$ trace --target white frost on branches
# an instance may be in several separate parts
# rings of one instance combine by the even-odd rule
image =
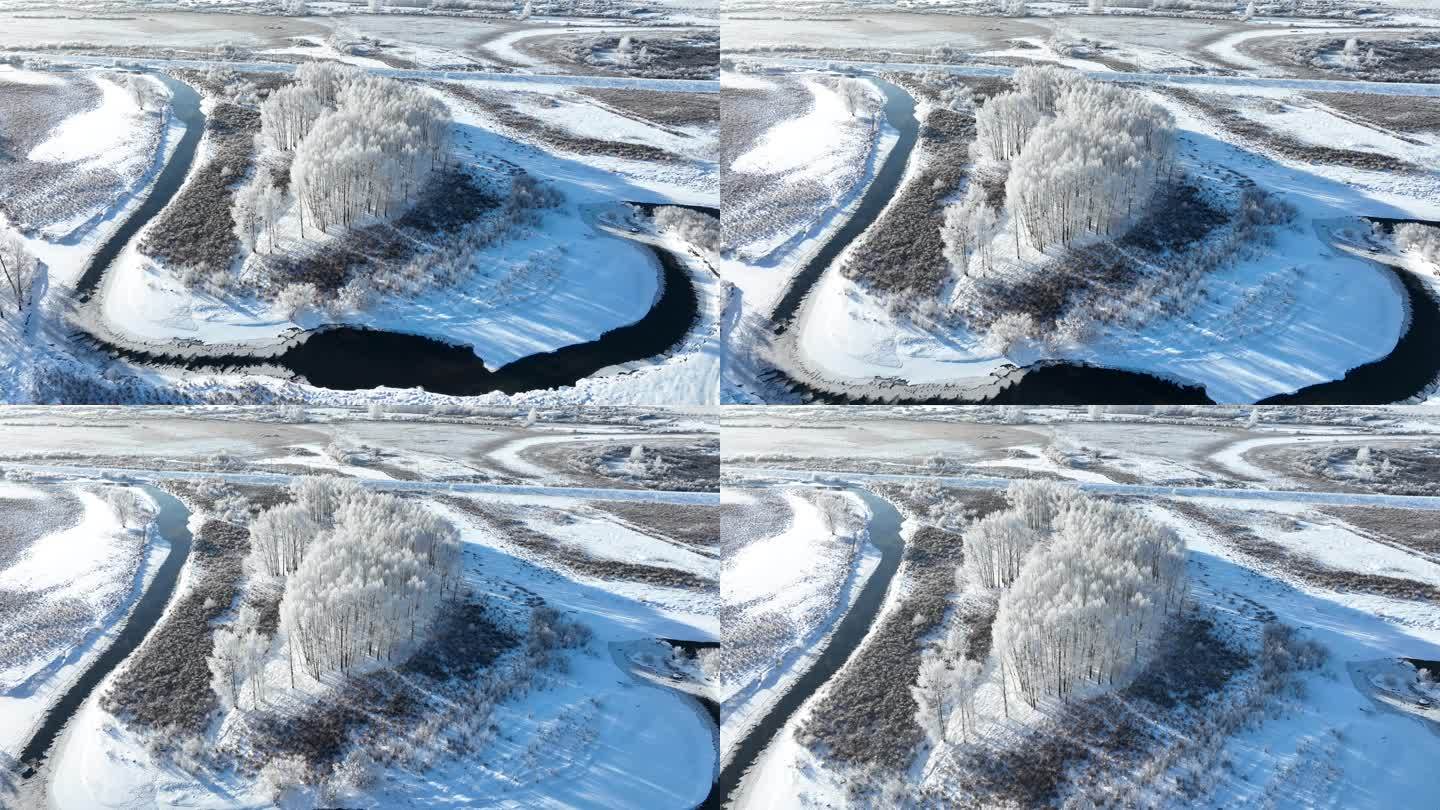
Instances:
[[[1077,71],[1051,66],[1021,68],[1014,76],[1014,90],[993,97],[976,112],[976,137],[971,146],[974,179],[961,200],[947,207],[942,233],[947,259],[958,276],[970,274],[972,258],[979,256],[981,273],[989,273],[993,259],[993,240],[1007,223],[1013,233],[1017,253],[1022,239],[1040,252],[1054,245],[1068,247],[1091,235],[1110,235],[1145,208],[1172,167],[1176,136],[1173,118],[1164,108],[1145,99],[1140,93],[1117,85],[1089,80]],[[1004,186],[1004,212],[993,206],[989,190]]]
[[[331,490],[315,489],[316,500],[301,504],[305,509],[321,511],[324,499],[338,498],[338,507],[327,516],[330,527],[307,546],[297,568],[288,578],[280,607],[282,629],[286,638],[292,674],[297,662],[315,679],[332,672],[349,673],[366,660],[402,662],[427,635],[447,593],[458,584],[461,555],[457,529],[418,505],[392,495],[353,489]]]
[[[1078,495],[1066,500],[1053,515],[1052,534],[1032,554],[1013,583],[1002,594],[993,631],[994,651],[1000,666],[1003,689],[1015,688],[1022,700],[1034,708],[1044,699],[1066,699],[1086,682],[1113,687],[1126,683],[1147,661],[1170,613],[1180,607],[1185,589],[1183,544],[1175,532],[1131,507]],[[1048,499],[1032,500],[1033,516],[1043,519],[1054,503]]]
[[[2,233],[0,237],[0,317],[7,317],[9,312],[22,313],[32,302],[34,286],[40,265],[20,237],[12,233]]]
[[[1440,267],[1440,227],[1430,226],[1414,223],[1405,223],[1397,226],[1394,231],[1394,236],[1397,247],[1401,252],[1412,251],[1422,259]]]
[[[1147,205],[1162,178],[1170,172],[1175,144],[1174,120],[1168,111],[1127,88],[1083,80],[1061,88],[1054,99],[1056,113],[1035,129],[1011,164],[1006,184],[1006,201],[1015,216],[1020,234],[1039,252],[1053,245],[1070,246],[1087,234],[1109,235]],[[1044,110],[1045,104],[1037,99],[1037,106]]]
[[[995,589],[1009,587],[1018,576],[1029,553],[1041,540],[1041,534],[1031,527],[1013,511],[993,513],[974,523],[965,535],[963,571],[966,580],[976,587]]]
[[[261,142],[271,149],[290,156],[289,169],[303,239],[307,223],[323,232],[337,226],[346,230],[364,219],[387,220],[401,212],[423,185],[430,171],[443,159],[451,120],[446,105],[423,91],[395,80],[370,76],[353,66],[315,61],[298,67],[296,83],[274,92],[261,106]],[[271,231],[269,249],[273,252],[273,228],[286,207],[285,196],[258,176],[237,194],[233,208],[237,237],[254,250],[262,232]]]

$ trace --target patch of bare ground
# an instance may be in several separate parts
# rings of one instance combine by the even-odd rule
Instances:
[[[1326,506],[1318,508],[1320,512],[1339,519],[1362,531],[1394,544],[1406,547],[1425,554],[1440,555],[1440,521],[1434,512],[1384,507],[1361,507]]]
[[[1175,87],[1156,87],[1161,92],[1167,94],[1218,124],[1228,132],[1248,143],[1275,153],[1287,159],[1309,163],[1321,163],[1379,172],[1412,172],[1421,171],[1420,167],[1397,157],[1377,152],[1361,151],[1307,143],[1287,133],[1275,130],[1234,110],[1236,102],[1233,97],[1226,98]],[[1267,99],[1254,99],[1255,103],[1274,103]]]
[[[379,269],[400,267],[448,237],[461,232],[468,225],[502,206],[502,201],[493,191],[480,186],[471,174],[458,168],[450,167],[436,172],[419,195],[413,207],[392,223],[381,223],[354,229],[338,240],[328,241],[318,248],[281,253],[263,259],[271,285],[307,283],[322,291],[336,291],[359,274],[373,274]]]
[[[1274,452],[1287,466],[1314,480],[1353,491],[1392,495],[1425,496],[1440,495],[1440,443],[1433,440],[1404,444],[1378,441],[1371,443],[1359,441],[1354,444],[1314,449],[1278,448]]]
[[[1317,75],[1332,78],[1337,76],[1362,81],[1432,83],[1440,79],[1440,34],[1429,31],[1377,31],[1372,34],[1339,37],[1327,36],[1255,40],[1242,44],[1242,49],[1252,48],[1267,61],[1287,63]],[[1346,55],[1347,44],[1352,38],[1356,45],[1354,54]]]
[[[534,38],[520,41],[516,46],[547,62],[558,63],[582,73],[664,79],[713,79],[718,77],[720,58],[720,33],[718,29],[678,29],[671,31],[639,31],[629,34],[609,34]]]
[[[1404,133],[1440,132],[1440,99],[1422,97],[1336,92],[1306,92],[1305,96],[1347,116],[1355,118],[1369,124]]]
[[[554,105],[556,100],[543,94],[508,89],[503,91],[477,88],[458,83],[451,82],[442,84],[446,91],[475,105],[486,115],[504,127],[519,133],[522,137],[533,138],[548,147],[575,154],[610,157],[636,161],[657,162],[669,162],[682,161],[682,157],[650,144],[607,140],[579,135],[544,121],[521,110],[516,102],[527,97],[536,103]]]
[[[1168,503],[1167,507],[1201,524],[1223,541],[1254,561],[1270,566],[1309,585],[1345,592],[1369,593],[1396,599],[1440,601],[1440,587],[1409,579],[1334,568],[1276,542],[1262,537],[1244,522],[1243,514],[1235,510],[1205,507],[1189,502],[1175,500]]]
[[[195,534],[188,563],[188,583],[138,649],[132,653],[101,696],[100,706],[133,727],[152,732],[163,748],[202,734],[220,703],[211,686],[211,674],[207,661],[214,648],[213,623],[232,608],[243,577],[243,559],[250,549],[249,531],[243,526],[208,518]]]
[[[574,483],[581,485],[673,491],[718,492],[720,470],[719,441],[715,439],[677,440],[658,435],[648,441],[640,437],[623,443],[586,442],[575,445],[553,444],[526,448],[520,455],[548,469],[568,473]],[[638,446],[640,458],[633,458]]]
[[[695,126],[700,127],[712,127],[718,125],[720,118],[720,94],[713,93],[657,92],[643,92],[614,88],[578,88],[575,92],[591,98],[626,114],[654,124],[671,127]]]
[[[637,582],[657,586],[705,591],[718,591],[718,582],[686,571],[660,566],[595,557],[559,538],[531,527],[518,509],[492,504],[484,504],[474,499],[445,495],[440,501],[465,513],[504,538],[549,562],[584,575],[601,579]]]
[[[66,490],[47,488],[40,498],[0,498],[0,570],[21,559],[32,544],[48,534],[63,531],[78,524],[84,508],[79,498]]]
[[[968,147],[975,134],[973,113],[935,107],[920,123],[912,164],[918,168],[852,250],[842,268],[844,276],[890,297],[896,304],[934,295],[947,284],[949,269],[941,236],[945,199],[961,186],[969,168]]]
[[[910,690],[899,686],[916,681],[925,639],[940,625],[949,610],[956,572],[963,558],[963,535],[926,525],[915,532],[905,546],[900,573],[906,584],[905,595],[876,622],[865,642],[827,687],[796,732],[797,741],[831,761],[853,768],[901,771],[908,767],[924,737],[915,719],[917,707]],[[1008,507],[1003,493],[979,490],[958,490],[953,493],[958,507],[977,516]],[[908,496],[903,487],[881,487],[882,497],[903,502]]]
[[[31,151],[45,142],[66,119],[98,108],[103,97],[99,81],[113,81],[109,78],[92,78],[83,74],[56,74],[57,84],[21,84],[0,80],[0,98],[4,99],[0,120],[0,214],[24,231],[43,229],[96,215],[115,203],[138,182],[150,166],[150,160],[128,160],[116,167],[96,164],[92,161],[29,160]],[[134,139],[143,145],[125,147],[148,157],[160,149],[162,116],[157,112],[148,113]]]
[[[729,558],[737,554],[751,543],[779,535],[788,530],[793,520],[793,513],[788,503],[778,491],[769,489],[745,490],[754,500],[747,502],[724,502],[720,508],[720,548],[723,558]]]
[[[205,133],[208,144],[206,160],[193,170],[184,185],[139,243],[140,250],[148,255],[172,265],[183,273],[202,273],[228,269],[233,261],[238,247],[231,210],[235,192],[235,184],[248,173],[254,156],[254,137],[260,130],[259,110],[220,100],[205,118]]]
[[[592,506],[646,532],[695,547],[700,551],[711,553],[717,551],[720,544],[720,508],[715,506],[669,504],[659,503],[592,502]]]
[[[307,781],[314,784],[330,776],[347,753],[355,748],[374,751],[395,751],[394,741],[407,735],[402,729],[417,729],[443,714],[439,702],[449,699],[492,666],[500,657],[521,644],[521,638],[504,625],[481,598],[472,593],[446,606],[430,639],[400,667],[348,679],[344,689],[334,690],[327,700],[311,702],[297,708],[284,705],[263,709],[247,717],[242,729],[244,746],[231,742],[243,767],[256,772],[278,757],[295,757],[305,764]],[[474,741],[448,740],[454,754],[473,750],[461,745]]]

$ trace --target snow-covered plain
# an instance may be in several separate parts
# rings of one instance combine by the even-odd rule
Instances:
[[[23,485],[6,485],[0,491],[0,499],[46,500],[65,495],[78,499],[81,511],[73,525],[50,532],[39,526],[41,536],[22,551],[20,557],[0,560],[0,589],[11,606],[3,622],[9,653],[21,652],[0,662],[0,745],[0,753],[17,757],[50,706],[110,643],[168,550],[168,544],[157,534],[124,527],[114,510],[93,490],[76,487],[40,488]]]
[[[727,549],[722,576],[724,651],[727,672],[723,687],[721,751],[723,759],[754,724],[809,666],[878,563],[878,553],[868,544],[864,524],[870,519],[864,503],[849,493],[811,492],[801,489],[768,490],[771,500],[778,496],[789,510],[791,521],[779,535],[755,538],[737,550]],[[721,496],[738,502],[748,498],[746,491],[724,491]],[[771,509],[771,501],[755,502],[753,508]],[[853,517],[837,513],[838,509],[853,510]],[[737,530],[729,526],[723,530],[728,534]]]

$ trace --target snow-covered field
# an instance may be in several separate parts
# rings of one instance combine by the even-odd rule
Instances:
[[[0,752],[16,758],[54,700],[66,690],[112,639],[168,548],[164,540],[135,525],[137,516],[127,516],[127,526],[99,490],[74,486],[39,486],[0,482],[0,506],[6,513],[5,556],[0,561],[0,593],[6,604],[3,616],[4,653],[0,657],[0,712],[6,719],[0,739]]]
[[[844,614],[879,559],[867,542],[864,525],[869,519],[864,504],[851,494],[785,488],[759,491],[724,490],[722,496],[732,509],[725,512],[723,528],[725,558],[722,572],[723,684],[721,756],[727,755],[733,746],[813,662],[835,622]],[[779,534],[767,536],[777,509],[789,510],[788,523]]]
[[[1275,450],[1342,442],[1423,448],[1440,427],[1434,408],[1342,409],[1220,409],[1051,409],[806,407],[729,409],[724,419],[727,484],[738,492],[770,491],[784,479],[750,469],[755,458],[798,471],[833,470],[817,480],[868,487],[905,512],[909,545],[932,527],[947,526],[971,545],[977,530],[955,512],[975,492],[951,475],[962,468],[1010,478],[1054,478],[1097,492],[1102,481],[1140,514],[1175,532],[1185,554],[1186,599],[1159,637],[1148,664],[1110,685],[1089,683],[1065,701],[1043,700],[1033,706],[1002,690],[993,650],[1004,649],[1007,595],[996,606],[964,574],[950,578],[912,561],[872,625],[870,634],[841,670],[801,706],[732,792],[741,807],[781,807],[801,803],[900,806],[978,802],[980,806],[1045,806],[1084,803],[1102,796],[1158,807],[1350,807],[1419,806],[1438,786],[1427,760],[1438,753],[1431,678],[1403,659],[1433,660],[1440,650],[1438,546],[1406,526],[1433,522],[1435,499],[1395,497],[1375,512],[1344,506],[1344,494],[1303,487],[1303,472]],[[910,620],[919,582],[943,582],[948,610],[922,647],[979,663],[972,699],[953,692],[937,715],[909,700],[926,659],[897,657],[895,635]],[[887,469],[909,472],[884,479],[848,470]],[[883,673],[881,684],[857,684],[855,672]],[[896,749],[886,741],[914,736],[917,744]]]
[[[30,776],[0,780],[0,802],[9,807],[137,808],[178,804],[218,808],[333,806],[335,802],[403,807],[461,803],[506,807],[694,807],[706,799],[718,762],[718,700],[706,661],[669,644],[718,641],[718,494],[623,490],[614,504],[609,491],[547,486],[569,473],[537,465],[517,471],[513,453],[544,439],[715,435],[714,418],[704,413],[591,409],[578,414],[497,412],[467,417],[259,409],[26,409],[0,410],[8,437],[0,507],[41,525],[1,539],[16,559],[0,559],[0,597],[42,599],[53,620],[40,626],[7,609],[8,634],[22,652],[44,649],[44,658],[4,656],[0,749],[12,764],[46,710],[109,644],[171,545],[149,513],[125,527],[96,492],[129,489],[119,478],[149,479],[184,503],[195,542],[165,607],[136,649],[100,679]],[[292,499],[323,509],[299,484],[317,473],[355,481],[403,515],[416,507],[453,533],[459,582],[401,654],[316,678],[287,666],[293,580],[268,574],[256,551],[265,536],[255,517]],[[235,696],[210,675],[229,631],[261,642]],[[467,486],[487,479],[510,483],[479,497]],[[38,634],[74,613],[63,634]],[[48,459],[44,470],[13,459]]]

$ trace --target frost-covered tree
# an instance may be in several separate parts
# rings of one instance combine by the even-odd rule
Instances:
[[[248,250],[255,250],[262,223],[260,215],[260,199],[265,189],[258,183],[247,183],[236,190],[232,206],[233,228],[236,236]]]
[[[322,531],[322,524],[312,517],[311,511],[298,502],[278,506],[261,512],[250,525],[253,566],[270,577],[285,577],[297,570],[306,550]]]
[[[1040,543],[1043,536],[1012,511],[991,513],[974,523],[965,534],[963,569],[967,581],[977,587],[994,589],[1007,587],[1019,576],[1029,552]]]
[[[1063,511],[1081,500],[1080,491],[1073,484],[1043,479],[1025,479],[1011,482],[1006,493],[1012,512],[1031,530],[1043,535],[1051,531],[1057,517]]]
[[[533,14],[533,6],[531,0],[526,0],[519,14],[519,20],[530,20]]]
[[[253,708],[264,704],[267,693],[264,668],[270,646],[269,639],[258,631],[259,617],[256,609],[248,605],[241,608],[238,618],[232,626],[217,628],[213,638],[213,650],[206,662],[211,673],[211,687],[226,709],[240,708],[242,695],[248,690]]]
[[[1068,246],[1087,234],[1108,234],[1148,204],[1160,178],[1170,172],[1175,144],[1174,119],[1164,108],[1121,86],[1085,80],[1053,82],[1053,72],[1031,72],[1017,71],[1017,83],[1024,87],[1022,73],[1034,80],[1030,95],[1043,112],[1053,99],[1055,114],[1035,128],[1011,163],[1006,185],[1006,201],[1016,220],[1016,232],[1039,251],[1056,244]]]
[[[427,635],[442,603],[458,581],[460,562],[459,535],[453,526],[427,511],[423,506],[387,494],[359,491],[344,496],[333,516],[333,527],[311,544],[297,570],[288,579],[281,605],[281,623],[293,672],[296,663],[317,680],[330,672],[348,673],[363,660],[402,661]]]
[[[285,0],[285,10],[287,15],[294,16],[304,16],[308,15],[308,6],[306,0]]]
[[[321,98],[314,88],[301,82],[278,89],[271,93],[261,107],[262,136],[270,146],[283,152],[294,151],[314,123],[326,109]]]
[[[369,9],[371,13],[379,14],[384,12],[385,4],[385,0],[369,0]]]
[[[873,97],[869,83],[863,80],[845,77],[839,81],[836,89],[847,111],[852,117],[865,115],[870,112]]]
[[[1033,707],[1046,699],[1067,699],[1086,682],[1116,687],[1128,681],[1148,658],[1169,614],[1180,606],[1185,586],[1183,545],[1175,532],[1128,506],[1078,496],[1055,516],[1051,538],[1036,550],[1010,588],[1001,597],[993,631],[994,650],[1002,670],[1002,688],[1015,689],[1022,700]]]
[[[978,257],[982,274],[988,272],[993,260],[993,239],[999,231],[1001,222],[999,213],[991,206],[979,186],[971,184],[961,201],[946,206],[941,235],[944,246],[944,253],[952,268],[962,275],[969,274],[971,257]]]
[[[0,317],[8,317],[8,311],[21,315],[32,302],[33,291],[39,270],[38,262],[18,235],[7,232],[0,235]]]
[[[148,521],[153,509],[151,502],[132,487],[118,487],[113,486],[102,489],[104,499],[115,512],[123,528],[142,525]]]
[[[252,199],[254,220],[259,232],[267,235],[268,241],[267,252],[273,253],[275,249],[275,233],[278,222],[283,215],[285,206],[283,193],[271,182],[267,180]]]
[[[1246,428],[1249,430],[1253,430],[1261,423],[1261,410],[1257,407],[1252,407],[1246,421]]]
[[[1423,260],[1440,266],[1440,227],[1423,225],[1418,223],[1404,223],[1394,228],[1394,237],[1397,248],[1403,252],[1409,251],[1418,255]]]
[[[1089,0],[1088,6],[1091,14],[1104,14],[1105,3],[1104,0]]]
[[[362,217],[388,218],[413,197],[441,156],[447,142],[450,120],[447,108],[435,98],[400,82],[376,77],[357,77],[340,70],[316,70],[303,73],[302,81],[324,108],[295,147],[290,178],[299,202],[302,236],[306,220],[321,231],[337,226],[348,229]]]
[[[1006,92],[993,97],[977,111],[975,124],[976,136],[972,149],[976,152],[980,163],[999,164],[1007,163],[1019,154],[1031,134],[1041,120],[1041,112],[1033,97],[1017,92]]]

